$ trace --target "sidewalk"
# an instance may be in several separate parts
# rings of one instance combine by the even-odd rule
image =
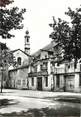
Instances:
[[[15,96],[28,97],[42,98],[51,97],[63,96],[67,96],[78,97],[81,97],[81,94],[80,93],[66,92],[54,92],[42,91],[38,91],[28,90],[24,90],[10,89],[3,89],[3,93],[1,94],[0,92],[0,95],[11,96]]]

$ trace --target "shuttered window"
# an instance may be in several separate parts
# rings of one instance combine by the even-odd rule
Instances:
[[[48,77],[45,77],[45,84],[47,88],[48,85]]]
[[[32,78],[32,86],[34,86],[34,78]]]

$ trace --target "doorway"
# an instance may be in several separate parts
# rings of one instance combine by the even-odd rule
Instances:
[[[42,77],[38,77],[37,80],[37,90],[42,90]]]
[[[75,76],[73,75],[68,75],[66,78],[66,91],[74,91],[74,80]]]

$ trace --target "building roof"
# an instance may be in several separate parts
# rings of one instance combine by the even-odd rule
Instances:
[[[33,58],[34,56],[38,56],[39,55],[41,51],[49,51],[47,52],[51,51],[51,49],[55,47],[57,45],[53,40],[52,42],[44,47],[33,54],[32,53]]]
[[[31,57],[32,56],[26,53],[20,49],[16,49],[12,51],[13,53],[19,50],[26,55]]]
[[[41,49],[49,51],[51,49],[57,45],[53,40],[51,43],[47,45],[43,48]]]
[[[29,66],[30,65],[25,65],[23,66],[22,66],[15,68],[9,70],[9,73],[11,71],[15,71],[21,69],[28,68]]]

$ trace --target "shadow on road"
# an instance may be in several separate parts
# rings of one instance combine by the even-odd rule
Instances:
[[[13,101],[15,100],[9,99],[0,99],[0,109],[5,107],[11,105],[17,104],[18,103]]]
[[[69,108],[71,107],[62,107],[60,108],[55,110],[54,108],[49,108],[35,109],[29,109],[29,111],[25,112],[21,111],[23,112],[18,113],[14,112],[15,113],[5,114],[1,115],[1,117],[12,117],[10,116],[15,117],[67,117],[65,116],[70,117],[80,117],[80,111],[77,107],[73,108],[75,107],[71,108],[73,107]]]
[[[22,111],[20,112],[16,112],[10,113],[0,114],[0,117],[80,117],[80,98],[70,96],[69,98],[69,96],[67,97],[68,96],[64,97],[63,96],[61,97],[62,96],[55,98],[51,97],[53,98],[47,98],[50,99],[54,102],[52,103],[55,103],[55,100],[59,102],[59,104],[57,106],[53,105],[49,107],[43,108],[37,109],[39,108],[30,109],[26,112]],[[5,99],[4,100],[0,100],[0,107],[3,106],[11,104],[10,101],[13,102],[13,100],[9,100]]]

